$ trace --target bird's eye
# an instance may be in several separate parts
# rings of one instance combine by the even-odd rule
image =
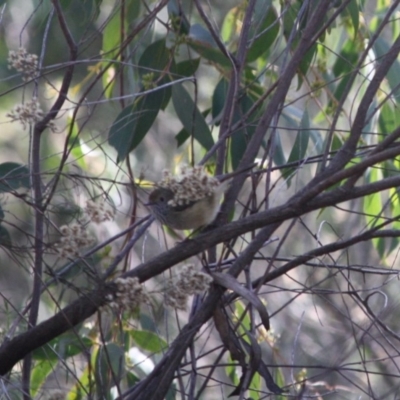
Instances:
[[[158,199],[162,202],[166,201],[165,200],[163,196],[162,196]]]

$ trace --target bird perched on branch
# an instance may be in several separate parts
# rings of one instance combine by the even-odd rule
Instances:
[[[156,184],[156,188],[150,193],[147,205],[154,217],[162,223],[173,229],[181,230],[190,229],[197,229],[210,224],[216,217],[219,211],[222,197],[229,187],[232,178],[236,175],[245,172],[254,167],[254,165],[228,174],[215,177],[208,175],[203,166],[196,166],[192,168],[182,167],[180,175],[174,176],[168,171],[164,171],[164,175],[162,180]]]

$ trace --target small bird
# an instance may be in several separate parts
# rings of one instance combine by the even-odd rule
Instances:
[[[148,205],[154,217],[162,223],[173,229],[181,230],[192,229],[196,229],[210,224],[216,217],[220,208],[220,202],[223,195],[229,186],[229,181],[225,181],[215,188],[211,195],[206,196],[196,200],[192,200],[185,204],[171,205],[170,202],[174,200],[175,194],[170,188],[159,187],[150,193]]]
[[[208,225],[214,221],[220,209],[220,205],[222,197],[229,187],[232,177],[240,173],[242,173],[254,167],[253,165],[244,169],[220,176],[212,177],[205,173],[203,167],[195,167],[191,169],[182,170],[182,177],[178,178],[173,177],[167,172],[165,177],[150,194],[148,203],[146,204],[155,218],[172,229],[181,230],[191,229],[195,230]]]

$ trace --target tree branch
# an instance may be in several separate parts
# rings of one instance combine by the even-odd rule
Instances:
[[[387,189],[400,186],[400,176],[395,176],[362,186],[348,189],[341,187],[326,193],[322,193],[307,203],[297,202],[290,200],[284,205],[273,208],[200,234],[196,238],[182,242],[173,248],[138,266],[134,269],[122,275],[122,277],[137,277],[142,282],[158,275],[182,261],[222,242],[228,241],[248,232],[261,228],[275,230],[278,224],[289,219],[294,218],[325,207],[333,206],[339,203],[358,198]],[[4,375],[12,369],[14,365],[28,353],[41,346],[80,323],[95,313],[99,307],[105,303],[105,295],[115,291],[115,286],[111,285],[90,292],[62,310],[52,317],[33,328],[28,332],[23,333],[12,339],[4,342],[0,348],[0,375]],[[231,269],[231,274],[236,274],[244,265],[238,261]]]

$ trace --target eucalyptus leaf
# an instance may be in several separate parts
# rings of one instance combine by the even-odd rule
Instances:
[[[179,83],[172,86],[172,99],[176,113],[185,128],[205,149],[208,150],[213,146],[214,142],[209,128],[203,116],[182,84]]]
[[[140,330],[132,329],[128,331],[130,336],[138,347],[144,350],[148,351],[152,353],[158,353],[168,348],[168,343],[158,335],[156,333],[146,330]]]
[[[156,90],[142,96],[132,105],[128,106],[120,112],[110,129],[108,137],[108,143],[117,150],[117,163],[123,161],[131,151],[133,151],[141,142],[151,127],[159,112],[163,103],[165,92],[162,90]]]
[[[274,7],[270,7],[266,10],[269,10],[259,14],[263,16],[261,21],[255,25],[255,28],[251,39],[252,41],[246,57],[247,62],[251,62],[254,61],[266,52],[272,45],[275,41],[278,35],[280,28],[278,17],[277,13]]]
[[[25,166],[14,162],[6,162],[1,164],[0,165],[0,193],[9,192],[23,187],[29,189],[30,187],[30,173],[29,169]]]
[[[209,32],[205,28],[198,24],[193,24],[195,25],[191,26],[189,36],[187,37],[187,41],[190,47],[192,47],[198,54],[202,56],[208,60],[216,63],[226,68],[231,68],[232,66],[231,62],[221,51],[217,46],[213,38]]]
[[[298,132],[297,133],[296,138],[287,162],[290,163],[302,160],[305,157],[308,145],[310,134],[310,123],[308,113],[306,109],[303,115]],[[293,174],[299,167],[287,167],[282,172],[283,177],[287,180],[287,184],[290,186]]]

